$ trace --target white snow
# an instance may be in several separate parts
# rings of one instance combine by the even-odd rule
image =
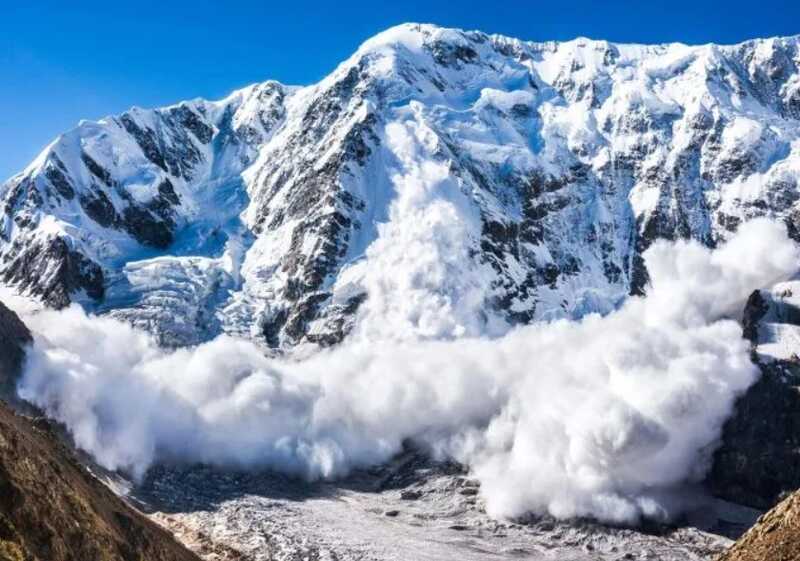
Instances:
[[[509,38],[407,23],[375,36],[319,84],[298,89],[269,81],[238,90],[219,102],[196,100],[157,110],[131,109],[136,126],[162,132],[169,148],[196,150],[201,157],[187,179],[170,174],[151,162],[115,117],[84,122],[55,141],[15,181],[31,177],[48,203],[30,212],[40,227],[23,234],[8,216],[2,222],[9,241],[67,231],[72,245],[102,266],[113,281],[113,301],[97,308],[147,322],[168,340],[171,315],[209,318],[202,332],[252,333],[286,307],[284,294],[291,277],[282,269],[295,232],[337,211],[337,203],[320,201],[301,219],[289,216],[272,228],[263,226],[286,209],[299,189],[313,181],[307,173],[336,165],[351,137],[364,137],[370,150],[365,162],[345,165],[325,188],[352,194],[364,207],[346,212],[352,221],[343,255],[322,288],[336,287],[325,307],[364,291],[366,259],[390,247],[399,254],[415,255],[420,238],[407,232],[409,220],[422,220],[394,175],[397,157],[388,132],[413,120],[432,140],[402,167],[441,170],[461,194],[456,206],[445,189],[435,189],[426,205],[454,210],[451,248],[474,290],[474,307],[522,284],[533,267],[564,266],[565,255],[574,258],[578,271],[560,275],[552,287],[541,281],[526,299],[514,295],[509,304],[516,312],[532,311],[537,319],[569,317],[615,308],[629,291],[632,231],[651,216],[679,203],[691,207],[687,221],[693,238],[725,238],[730,234],[717,225],[716,211],[743,221],[762,214],[786,216],[794,203],[782,193],[800,178],[800,126],[771,103],[790,99],[800,82],[791,66],[768,103],[742,93],[742,78],[726,69],[753,52],[750,68],[762,70],[796,47],[796,39],[754,42],[735,46],[621,45],[581,38],[563,43],[529,43]],[[44,170],[58,155],[80,195],[97,183],[80,160],[81,149],[93,157],[137,203],[148,205],[162,180],[169,178],[182,202],[176,207],[177,241],[164,251],[144,248],[121,231],[101,227],[86,215],[78,200],[56,201],[48,194]],[[235,280],[216,295],[213,311],[197,309],[158,314],[147,304],[149,287],[158,292],[161,282],[142,282],[139,261],[170,256],[177,270],[193,269],[183,258],[219,260],[227,240],[236,240],[236,258],[227,257],[225,273]],[[525,194],[519,188],[534,175],[563,181],[564,188],[541,195],[536,203],[558,207],[539,220],[546,239],[503,257],[503,273],[487,271],[481,249],[483,219],[520,221]],[[213,131],[214,139],[206,146],[190,131],[168,124],[168,112],[187,108]],[[745,158],[753,165],[725,182],[707,183],[702,177]],[[692,149],[699,154],[671,196],[665,179]],[[318,136],[307,131],[309,112],[319,107],[338,108]],[[298,245],[301,260],[314,261],[326,240],[307,233]],[[431,302],[453,291],[433,274],[422,285]],[[721,136],[714,141],[693,123],[704,118],[721,124]],[[116,208],[125,206],[115,188],[103,188]],[[356,69],[356,80],[341,99],[339,88]],[[631,171],[618,166],[625,157],[638,162]],[[435,245],[448,236],[432,235],[423,243]],[[621,273],[607,277],[608,263],[610,259]],[[123,279],[132,270],[140,271],[135,283]],[[770,211],[751,205],[761,200],[769,200]],[[297,343],[281,336],[280,344],[287,348]],[[9,251],[11,243],[0,243],[0,254]],[[584,169],[584,176],[572,177],[573,169]],[[374,117],[366,133],[357,130]],[[202,274],[192,282],[213,282]]]

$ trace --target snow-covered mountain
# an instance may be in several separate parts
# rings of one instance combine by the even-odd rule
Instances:
[[[407,23],[375,36],[319,84],[290,88],[272,81],[247,87],[218,102],[196,100],[157,110],[136,109],[95,122],[84,122],[49,145],[31,165],[0,188],[0,280],[59,308],[73,301],[155,331],[166,345],[192,344],[222,332],[251,337],[275,349],[335,344],[345,336],[419,339],[502,333],[515,323],[608,311],[647,283],[640,253],[655,239],[691,237],[713,246],[746,219],[764,215],[784,218],[794,236],[800,238],[800,37],[751,41],[734,46],[622,45],[584,39],[561,43],[535,43],[481,33]]]

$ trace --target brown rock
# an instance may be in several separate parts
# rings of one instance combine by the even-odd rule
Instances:
[[[48,425],[14,413],[6,402],[0,401],[0,561],[198,561],[197,557],[177,543],[169,533],[126,504],[78,463],[72,452]],[[25,347],[32,339],[30,332],[16,314],[0,303],[0,397],[10,399],[24,358]]]
[[[800,490],[786,499],[760,518],[758,522],[727,551],[718,557],[717,561],[800,561]]]
[[[30,419],[13,413],[6,404],[0,402],[0,561],[199,561],[196,556],[177,543],[169,533],[126,504],[109,489],[85,470],[53,432],[36,428]]]

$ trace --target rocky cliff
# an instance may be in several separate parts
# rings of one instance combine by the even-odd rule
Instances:
[[[22,366],[25,354],[25,347],[33,340],[30,332],[17,315],[0,302],[0,398],[7,399],[13,399],[16,380]]]
[[[761,509],[768,509],[775,505],[781,496],[800,487],[800,370],[800,301],[800,283],[792,281],[780,284],[769,290],[760,290],[753,293],[748,302],[743,317],[744,334],[752,343],[752,356],[762,373],[761,379],[738,400],[734,414],[724,426],[722,444],[716,452],[709,482],[714,493],[728,500]]]

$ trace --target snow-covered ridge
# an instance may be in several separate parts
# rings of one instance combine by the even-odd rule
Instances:
[[[647,283],[640,255],[655,239],[690,237],[714,246],[747,219],[764,215],[782,218],[796,233],[800,142],[800,37],[755,40],[731,46],[621,45],[581,38],[563,43],[537,43],[428,25],[405,24],[376,35],[320,83],[299,89],[270,81],[245,88],[218,102],[196,100],[156,110],[133,109],[119,116],[81,124],[52,143],[27,169],[0,188],[0,279],[57,307],[75,301],[157,332],[166,344],[191,344],[223,332],[251,337],[275,349],[335,344],[344,337],[422,339],[501,334],[517,323],[610,310]]]

